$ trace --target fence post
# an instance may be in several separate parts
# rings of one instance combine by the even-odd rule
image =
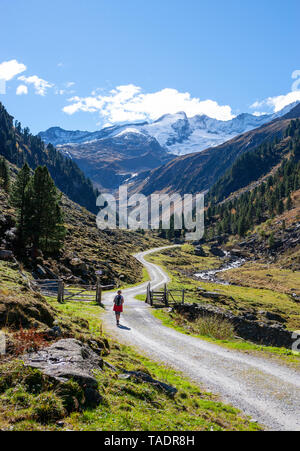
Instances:
[[[97,281],[96,292],[96,303],[100,305],[102,304],[102,286],[99,280]]]
[[[168,295],[167,284],[165,284],[164,287],[164,302],[167,307],[169,305],[168,300]]]
[[[145,302],[149,304],[151,303],[150,300],[150,286],[151,286],[149,282],[147,286],[147,291],[146,300]]]
[[[62,280],[59,280],[58,283],[58,294],[57,299],[59,303],[63,303],[64,301],[64,284]]]

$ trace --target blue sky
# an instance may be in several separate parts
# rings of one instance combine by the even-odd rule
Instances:
[[[299,30],[300,0],[244,0],[150,0],[65,0],[46,2],[39,0],[0,0],[0,78],[6,79],[6,94],[0,94],[0,100],[16,118],[36,132],[57,125],[64,128],[94,130],[116,122],[158,118],[162,114],[185,110],[189,116],[201,113],[226,120],[241,112],[267,112],[279,109],[286,104],[300,98],[300,61]]]

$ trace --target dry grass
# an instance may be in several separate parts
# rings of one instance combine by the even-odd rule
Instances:
[[[22,355],[26,352],[30,351],[31,352],[35,352],[42,348],[45,348],[51,344],[46,334],[38,332],[34,329],[24,330],[21,326],[19,331],[13,334],[14,350],[14,355],[17,356]]]
[[[228,321],[220,319],[216,317],[205,317],[203,318],[199,318],[194,322],[192,324],[192,328],[196,334],[207,336],[221,340],[228,340],[233,339],[235,334],[233,325]]]
[[[296,293],[300,295],[300,272],[278,268],[273,265],[267,265],[256,263],[249,263],[240,268],[231,270],[220,274],[219,277],[237,285],[251,287],[274,290],[274,291],[287,294]]]
[[[235,333],[233,325],[229,321],[221,319],[215,316],[210,316],[198,318],[194,321],[187,320],[184,316],[176,314],[171,314],[172,320],[176,326],[181,327],[189,333],[196,335],[205,336],[219,340],[230,340],[235,337]]]

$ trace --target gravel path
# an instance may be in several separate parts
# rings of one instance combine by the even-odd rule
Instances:
[[[199,383],[212,392],[220,395],[223,400],[235,406],[270,430],[300,431],[300,373],[283,365],[235,351],[225,349],[197,338],[182,334],[161,324],[151,313],[148,305],[135,299],[135,295],[146,293],[147,282],[139,286],[124,290],[125,302],[125,312],[121,320],[122,327],[117,328],[112,310],[113,296],[108,293],[104,298],[104,303],[107,307],[107,313],[104,317],[104,323],[107,331],[121,342],[135,347],[152,358],[165,363],[182,372],[195,382]],[[137,254],[136,258],[146,267],[150,275],[152,288],[157,288],[169,281],[168,277],[160,267],[145,261],[144,256],[165,248],[161,248]]]

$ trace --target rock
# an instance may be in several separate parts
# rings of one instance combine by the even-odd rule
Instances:
[[[203,257],[207,257],[207,255],[204,250],[202,246],[197,246],[196,248],[195,246],[195,251],[194,251],[196,256]]]
[[[292,293],[292,297],[293,301],[298,302],[296,303],[300,302],[300,295],[299,297],[296,293]]]
[[[40,276],[45,277],[47,274],[46,270],[40,265],[37,265],[36,271],[39,275]]]
[[[85,401],[87,405],[93,408],[93,407],[97,407],[103,400],[103,399],[98,390],[94,388],[87,386],[84,391],[85,397]]]
[[[84,390],[86,401],[92,405],[98,405],[101,401],[101,397],[97,390],[99,384],[93,374],[94,370],[103,370],[103,360],[87,346],[75,339],[65,339],[59,341],[54,344],[35,353],[25,354],[24,359],[25,365],[38,369],[46,375],[59,383],[63,383],[70,379],[76,381]]]
[[[116,372],[118,371],[116,367],[110,363],[105,361],[104,360],[104,365],[113,371]]]
[[[206,298],[214,299],[215,300],[219,300],[223,298],[225,296],[221,294],[216,292],[204,292],[200,294],[202,295],[202,296]]]
[[[277,314],[270,312],[266,312],[265,316],[266,316],[267,319],[271,321],[275,321],[281,323],[285,323],[286,321],[283,317],[278,314]]]
[[[151,384],[155,386],[166,393],[171,396],[175,396],[178,390],[174,387],[160,381],[154,379],[148,374],[140,371],[134,372],[136,371],[125,371],[124,374],[119,376],[119,378],[127,379],[127,376],[135,378]]]
[[[0,260],[10,261],[14,261],[14,255],[12,251],[8,250],[0,250]]]
[[[221,257],[221,258],[226,256],[225,252],[220,248],[213,246],[210,249],[210,251],[214,256]]]
[[[62,336],[62,332],[59,326],[55,326],[51,329],[50,330],[50,334],[56,337],[58,337]]]
[[[252,313],[247,313],[247,312],[243,314],[243,316],[246,320],[253,321],[257,320],[257,316],[256,315]]]
[[[130,379],[131,377],[131,375],[129,374],[119,374],[118,377],[118,379],[125,380]]]

